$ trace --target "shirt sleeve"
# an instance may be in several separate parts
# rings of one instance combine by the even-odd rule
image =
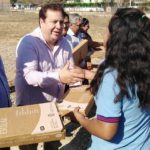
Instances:
[[[10,95],[9,90],[9,86],[7,80],[7,79],[4,68],[3,62],[1,58],[1,55],[0,57],[0,108],[6,107],[10,107],[11,105]]]
[[[20,43],[17,49],[17,65],[16,63],[17,68],[20,72],[21,73],[22,71],[23,76],[28,84],[31,85],[35,86],[39,86],[43,88],[45,87],[49,87],[53,85],[53,84],[57,84],[59,81],[59,75],[58,71],[60,70],[49,71],[41,72],[43,71],[38,71],[38,64],[39,66],[38,59],[38,53],[36,50],[35,46],[34,45],[33,46],[34,42],[32,38],[32,37],[27,36],[29,37],[25,37]]]
[[[115,75],[111,72],[109,72],[104,75],[101,85],[100,85],[96,96],[95,99],[97,107],[97,111],[96,112],[98,121],[99,120],[101,120],[107,122],[118,122],[121,115],[121,102],[119,102],[115,103],[114,100],[116,96],[119,92],[119,87],[116,82],[115,79]]]

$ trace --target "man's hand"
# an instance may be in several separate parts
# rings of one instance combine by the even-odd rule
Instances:
[[[59,72],[59,77],[61,82],[64,83],[75,83],[79,81],[82,81],[84,77],[84,73],[83,69],[82,69],[78,67],[74,67],[71,69],[69,69],[69,63],[68,63],[63,67],[65,68],[62,68]]]

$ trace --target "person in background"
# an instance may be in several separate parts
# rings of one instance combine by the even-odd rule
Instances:
[[[65,11],[64,13],[64,25],[62,33],[64,37],[66,36],[68,31],[70,22],[69,21],[69,16]]]
[[[70,25],[66,36],[67,40],[69,40],[72,45],[72,48],[76,47],[80,42],[80,40],[77,36],[80,29],[81,21],[81,16],[79,14],[73,13],[74,14],[70,14],[69,17]]]
[[[61,5],[57,4],[47,4],[42,6],[39,12],[39,27],[35,29],[32,33],[25,35],[18,43],[16,51],[17,55],[16,62],[16,79],[15,83],[16,93],[16,106],[35,104],[43,103],[47,102],[52,101],[60,102],[65,90],[65,84],[75,83],[82,80],[84,78],[84,74],[81,69],[75,67],[73,61],[71,48],[67,40],[62,36],[62,32],[64,23],[64,11]],[[30,149],[32,150],[37,149],[37,144],[32,144],[34,145],[21,146],[21,149]]]
[[[9,86],[7,80],[6,74],[5,73],[4,66],[0,55],[0,108],[12,107],[11,106],[12,104],[11,103],[9,90]],[[0,148],[0,150],[10,150],[10,148],[8,147],[6,148]]]
[[[74,114],[76,118],[82,126],[88,130],[92,135],[92,143],[88,150],[113,150],[117,149],[124,150],[149,150],[150,148],[150,80],[150,19],[140,10],[133,8],[123,8],[117,10],[110,20],[108,28],[109,32],[106,47],[105,61],[100,65],[94,78],[91,83],[91,90],[95,97],[95,102],[97,107],[96,114],[96,118],[91,120],[87,118],[79,112],[79,108],[74,109]]]
[[[86,18],[82,18],[81,22],[80,31],[78,34],[78,39],[79,37],[80,41],[83,39],[87,39],[88,41],[89,48],[90,52],[92,49],[96,49],[100,47],[101,46],[103,46],[103,42],[99,42],[93,41],[91,36],[89,35],[88,31],[90,27],[89,22],[90,21]]]

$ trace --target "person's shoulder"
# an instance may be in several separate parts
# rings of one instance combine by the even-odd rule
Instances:
[[[20,41],[27,42],[31,43],[35,40],[41,35],[39,35],[40,33],[40,28],[37,28],[33,30],[34,31],[23,36],[20,40]]]
[[[64,37],[61,37],[60,43],[62,46],[63,47],[69,49],[71,49],[70,40],[69,42],[68,38]]]
[[[68,40],[71,40],[71,35],[67,34],[64,38]]]
[[[26,35],[22,37],[19,41],[19,43],[32,43],[32,42],[34,39],[34,37],[29,34],[26,34]]]
[[[106,69],[105,69],[104,73],[103,78],[109,80],[107,79],[112,80],[116,80],[118,73],[116,69],[110,67]]]
[[[68,40],[66,36],[64,37],[63,35],[60,40],[60,44],[61,43],[65,44],[68,43]]]

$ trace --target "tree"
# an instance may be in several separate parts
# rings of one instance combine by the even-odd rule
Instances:
[[[12,5],[18,1],[16,0],[10,0],[11,5]]]

